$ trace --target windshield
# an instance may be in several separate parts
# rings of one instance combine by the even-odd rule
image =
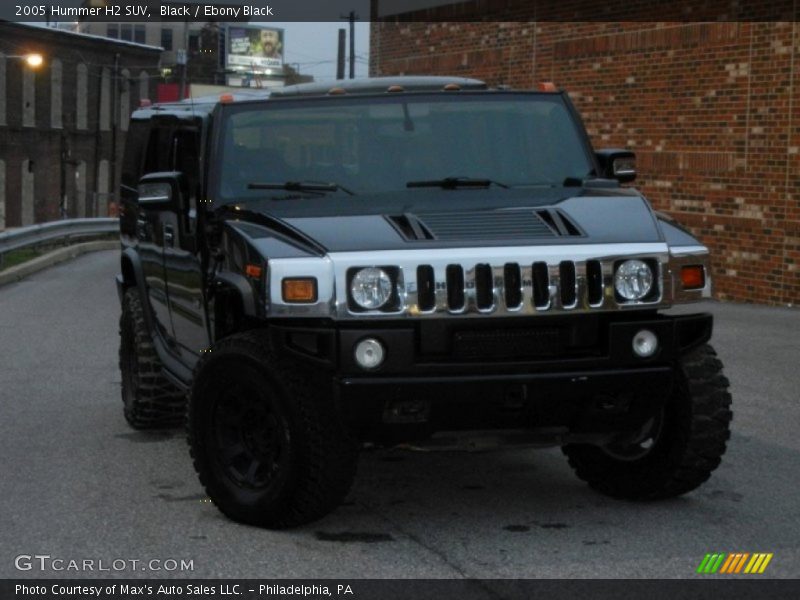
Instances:
[[[355,195],[397,191],[439,185],[444,188],[480,184],[514,187],[535,186],[560,186],[569,181],[588,177],[593,167],[580,130],[560,96],[527,94],[479,94],[452,96],[414,96],[325,100],[232,106],[225,116],[221,142],[221,168],[216,185],[221,202],[283,194],[265,190],[292,189],[316,194],[349,192]],[[321,191],[314,183],[330,184],[330,189]]]

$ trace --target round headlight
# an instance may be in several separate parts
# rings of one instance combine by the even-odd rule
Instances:
[[[634,260],[628,260],[619,265],[615,274],[614,281],[615,288],[618,294],[626,300],[640,300],[647,296],[652,289],[653,281],[653,272],[648,264],[640,260],[632,259]]]
[[[377,309],[388,303],[392,295],[392,281],[390,277],[383,269],[371,267],[359,270],[353,277],[350,284],[350,291],[353,301],[360,307],[368,310]]]

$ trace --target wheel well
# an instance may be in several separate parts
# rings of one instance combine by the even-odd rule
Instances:
[[[245,318],[243,301],[238,290],[226,285],[222,285],[216,289],[214,304],[214,339],[219,340],[232,334],[248,328],[245,323]]]
[[[136,285],[136,280],[135,273],[132,262],[129,258],[123,256],[121,260],[121,268],[123,279],[124,284],[126,288]]]

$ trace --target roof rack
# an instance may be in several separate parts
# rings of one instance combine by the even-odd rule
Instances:
[[[481,80],[461,77],[429,76],[394,76],[388,77],[364,78],[348,80],[338,80],[334,83],[325,83],[315,82],[272,89],[271,97],[323,96],[330,95],[332,90],[336,90],[335,95],[371,94],[403,91],[407,92],[452,90],[456,88],[463,90],[488,90],[487,84]]]

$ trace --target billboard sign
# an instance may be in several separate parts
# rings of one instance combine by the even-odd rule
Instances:
[[[261,72],[270,68],[281,68],[283,64],[284,43],[284,31],[280,29],[240,26],[230,26],[227,31],[227,48],[226,67],[240,71]]]

